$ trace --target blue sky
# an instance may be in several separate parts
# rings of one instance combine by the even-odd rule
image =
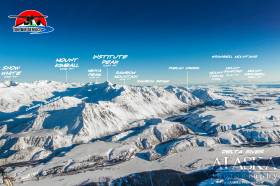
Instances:
[[[201,71],[192,72],[190,78],[192,83],[204,83],[209,81],[208,72],[215,70],[222,70],[227,66],[240,66],[245,70],[249,68],[260,68],[264,70],[267,76],[261,81],[280,81],[279,71],[280,67],[280,56],[279,52],[280,46],[280,2],[276,0],[261,1],[257,0],[171,0],[143,0],[139,1],[123,0],[48,0],[44,1],[34,0],[23,1],[15,0],[10,0],[1,5],[0,10],[0,65],[21,65],[23,74],[19,81],[28,81],[45,79],[63,81],[65,75],[54,68],[56,57],[80,57],[80,69],[70,72],[69,77],[70,81],[88,81],[86,69],[102,67],[91,59],[94,54],[129,54],[128,59],[122,62],[118,67],[110,69],[111,78],[115,70],[136,70],[140,79],[170,79],[174,82],[182,82],[185,78],[185,72],[168,72],[168,66],[201,66]],[[48,16],[48,25],[56,28],[53,33],[38,35],[30,35],[26,33],[12,33],[12,27],[15,20],[8,19],[7,15],[15,15],[27,9],[35,9]],[[215,54],[258,54],[259,58],[253,62],[243,61],[236,62],[224,61],[215,61],[210,58]]]

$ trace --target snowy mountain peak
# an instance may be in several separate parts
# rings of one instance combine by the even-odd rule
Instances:
[[[5,80],[7,81],[0,82],[0,88],[7,87],[16,86],[19,84],[17,82],[13,81]]]

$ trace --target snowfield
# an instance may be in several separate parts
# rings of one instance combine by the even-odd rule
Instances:
[[[280,177],[280,153],[279,149],[280,137],[280,89],[275,86],[248,86],[250,85],[195,87],[189,88],[170,86],[165,87],[147,86],[123,86],[106,82],[97,84],[65,83],[50,81],[38,81],[31,83],[24,83],[4,82],[0,83],[0,170],[4,175],[3,179],[12,179],[15,185],[94,185],[202,185],[276,185]]]

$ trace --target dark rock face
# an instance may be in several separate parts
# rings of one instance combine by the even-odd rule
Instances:
[[[93,182],[89,183],[82,184],[79,186],[109,186],[109,183],[105,182]]]
[[[167,169],[165,170],[158,170],[146,172],[137,173],[126,176],[112,181],[111,185],[116,186],[193,186],[197,185],[202,181],[212,176],[215,172],[214,170],[201,171],[188,174],[173,170]]]
[[[215,170],[213,169],[207,170],[203,170],[188,174],[181,172],[169,169],[166,169],[162,170],[158,170],[136,173],[132,174],[110,181],[111,180],[107,180],[104,182],[89,182],[81,183],[80,186],[108,186],[106,185],[115,186],[195,186],[199,184],[201,182],[209,178],[215,174]]]

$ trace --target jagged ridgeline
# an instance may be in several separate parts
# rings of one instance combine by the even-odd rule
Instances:
[[[225,145],[244,147],[278,143],[280,139],[279,114],[279,89],[271,87],[268,94],[265,87],[256,90],[245,86],[226,87],[220,86],[214,87],[194,87],[190,88],[171,86],[162,87],[152,86],[123,86],[106,82],[97,84],[93,83],[63,83],[51,81],[36,81],[32,83],[1,82],[0,87],[0,164],[3,168],[12,167],[8,171],[9,175],[16,177],[16,182],[24,181],[56,175],[73,174],[89,169],[94,170],[98,167],[117,166],[125,162],[137,161],[158,162],[154,169],[161,169],[162,165],[160,162],[173,155],[180,161],[190,161],[188,168],[206,167],[211,162],[209,157],[204,157],[202,152],[198,153],[195,161],[175,154],[186,153],[193,149],[204,149],[214,151]],[[168,162],[165,167],[180,170],[181,164],[179,168]],[[119,173],[119,177],[129,175],[131,170],[124,171]],[[135,171],[144,171],[148,168],[139,166]],[[24,167],[33,166],[27,169],[17,167],[17,163]]]

